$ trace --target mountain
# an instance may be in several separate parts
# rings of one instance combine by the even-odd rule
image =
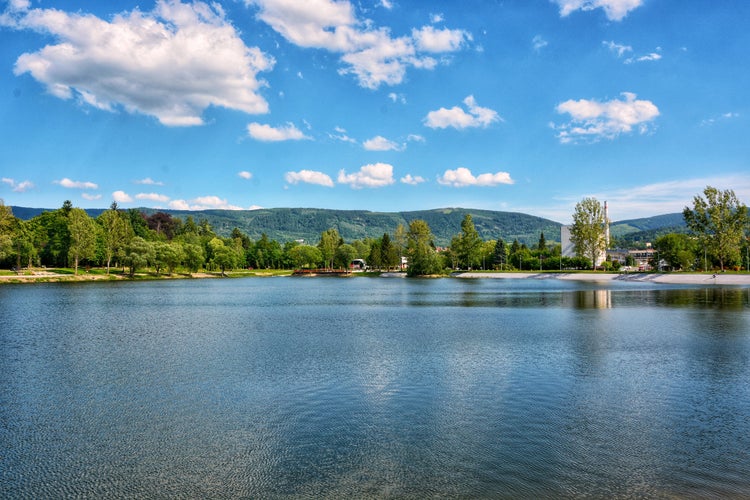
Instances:
[[[550,220],[521,213],[455,208],[400,212],[373,212],[361,210],[342,210],[303,208],[278,208],[241,211],[225,210],[186,211],[166,209],[139,208],[146,216],[158,212],[164,212],[184,221],[190,216],[197,222],[205,219],[220,236],[228,236],[235,227],[256,241],[263,234],[281,243],[294,240],[304,240],[309,243],[317,243],[322,232],[334,227],[347,242],[368,237],[377,238],[386,233],[393,234],[400,223],[407,227],[410,222],[416,219],[425,220],[431,228],[437,246],[449,246],[451,239],[460,232],[460,224],[466,214],[471,214],[476,228],[483,240],[493,240],[499,237],[510,243],[515,239],[530,246],[536,245],[542,232],[548,242],[559,242],[561,224]],[[645,218],[613,222],[610,227],[611,234],[622,244],[638,243],[655,240],[658,236],[670,232],[685,232],[686,228],[681,212]],[[21,219],[28,220],[48,209],[12,206],[13,215]],[[87,213],[96,218],[105,209],[86,209]]]
[[[164,209],[139,208],[146,216],[158,212],[164,212],[184,221],[190,216],[197,222],[205,219],[219,236],[228,236],[235,227],[253,239],[258,239],[263,234],[281,243],[294,240],[304,240],[309,243],[317,243],[322,232],[334,227],[347,242],[368,237],[377,238],[386,233],[393,234],[400,223],[407,227],[410,222],[416,219],[425,220],[431,228],[437,246],[448,246],[452,237],[460,233],[460,224],[466,214],[471,214],[475,227],[484,240],[493,240],[501,237],[509,243],[516,239],[528,245],[535,245],[543,231],[548,242],[559,241],[560,224],[547,219],[520,213],[454,208],[404,212],[380,212],[302,208],[278,208],[243,211],[221,210],[187,211]],[[12,206],[12,211],[16,217],[27,220],[41,214],[45,209]],[[93,218],[97,216],[105,209],[86,209]]]
[[[610,226],[610,233],[616,240],[618,246],[627,247],[643,247],[648,242],[652,243],[657,239],[662,236],[669,233],[684,233],[688,232],[682,213],[673,213],[645,218],[626,220],[613,223]]]

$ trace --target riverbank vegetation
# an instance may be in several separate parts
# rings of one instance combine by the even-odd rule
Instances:
[[[537,244],[529,246],[515,239],[509,243],[500,238],[488,240],[481,239],[470,213],[464,216],[448,247],[437,246],[429,224],[420,218],[397,226],[392,233],[385,232],[382,236],[345,241],[334,227],[321,232],[318,242],[299,240],[279,242],[263,234],[255,241],[236,227],[227,238],[217,235],[205,218],[197,221],[190,214],[183,220],[161,211],[148,215],[135,209],[122,210],[114,203],[94,219],[67,200],[59,209],[44,212],[28,220],[18,219],[0,199],[0,269],[10,269],[17,277],[36,269],[37,274],[48,273],[50,280],[68,274],[105,279],[246,275],[275,270],[288,273],[294,269],[334,268],[348,269],[354,260],[363,260],[371,271],[406,271],[410,276],[442,275],[454,270],[551,271],[590,269],[597,254],[583,244],[576,257],[561,256],[561,244],[547,242],[544,232],[540,232]],[[709,187],[704,191],[705,199],[696,196],[693,209],[686,208],[684,216],[693,234],[667,234],[654,241],[656,267],[662,267],[661,262],[672,270],[747,269],[750,253],[747,236],[748,224],[747,210],[730,191],[722,192]],[[605,270],[614,271],[629,263],[609,259],[600,266]],[[596,216],[590,225],[602,228],[601,217]]]

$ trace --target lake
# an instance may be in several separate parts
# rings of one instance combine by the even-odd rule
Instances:
[[[750,497],[750,287],[674,286],[643,283],[574,283],[557,280],[478,279],[294,278],[290,277],[109,283],[10,285],[0,287],[0,498],[121,497],[262,498],[277,497],[534,497]]]

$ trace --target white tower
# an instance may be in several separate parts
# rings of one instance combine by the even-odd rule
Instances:
[[[605,231],[605,249],[609,249],[610,243],[610,220],[608,214],[608,204],[606,200],[604,203]]]

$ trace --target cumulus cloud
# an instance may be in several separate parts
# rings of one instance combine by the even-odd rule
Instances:
[[[321,172],[309,170],[303,170],[296,172],[287,172],[285,175],[285,179],[287,183],[292,184],[305,183],[319,185],[327,187],[333,187],[334,183],[330,176]]]
[[[551,0],[555,3],[559,5],[561,17],[565,17],[577,10],[588,11],[598,8],[602,8],[607,18],[613,21],[619,21],[626,17],[628,13],[643,4],[643,0]]]
[[[251,173],[247,171],[239,171],[237,175],[242,178],[248,180],[252,179],[252,173]]]
[[[58,184],[63,187],[71,189],[84,189],[82,190],[91,189],[98,189],[99,186],[95,183],[87,181],[74,181],[68,178],[62,178],[64,179],[54,181],[54,183]]]
[[[25,180],[17,183],[14,179],[10,178],[2,178],[1,181],[6,184],[10,186],[13,192],[23,193],[29,189],[34,188],[34,184],[29,180]]]
[[[151,185],[162,186],[165,184],[164,183],[160,181],[156,181],[149,177],[139,180],[133,181],[136,183],[134,184],[147,185]]]
[[[91,201],[93,201],[98,200],[102,198],[102,194],[91,194],[83,192],[81,196],[85,199]]]
[[[335,134],[328,133],[330,138],[344,142],[357,143],[355,139],[348,136],[346,129],[338,126],[334,128]]]
[[[619,57],[623,57],[625,54],[633,51],[632,47],[627,45],[617,43],[613,41],[603,41],[602,44]]]
[[[501,184],[513,184],[514,182],[509,173],[505,172],[490,173],[486,173],[474,176],[468,168],[460,167],[454,170],[446,170],[442,176],[438,177],[438,183],[453,187],[481,186],[484,187],[495,186]]]
[[[633,48],[631,46],[617,43],[613,41],[604,41],[601,43],[619,58],[621,58],[627,54],[633,52]],[[657,47],[656,51],[642,56],[632,56],[625,58],[623,62],[626,64],[630,64],[638,62],[657,61],[663,57],[660,55],[661,47]]]
[[[217,106],[255,114],[268,112],[268,104],[258,92],[266,84],[256,76],[273,68],[274,60],[259,49],[246,46],[233,26],[225,18],[220,5],[199,2],[184,4],[177,0],[159,0],[152,12],[142,12],[137,9],[119,14],[108,21],[86,13],[69,13],[55,9],[32,9],[15,16],[12,25],[15,29],[29,29],[48,34],[55,42],[38,51],[21,55],[16,62],[14,70],[16,75],[27,73],[46,86],[51,94],[62,99],[76,98],[81,104],[112,112],[121,107],[129,112],[153,116],[166,126],[187,126],[203,124],[202,113],[208,106]]]
[[[556,109],[557,113],[570,115],[571,119],[568,123],[553,126],[558,132],[557,136],[561,143],[595,142],[603,138],[612,139],[623,133],[631,133],[634,128],[641,134],[647,133],[651,128],[651,122],[660,115],[656,105],[650,101],[636,99],[636,94],[624,91],[623,98],[602,102],[595,100],[568,100],[558,105]]]
[[[226,199],[223,199],[217,196],[203,196],[188,201],[182,199],[170,201],[168,207],[177,210],[188,210],[192,211],[201,210],[245,210],[242,207],[228,203]]]
[[[156,193],[140,193],[135,195],[135,198],[139,200],[146,200],[160,202],[166,202],[170,200],[168,196]]]
[[[376,136],[372,138],[367,140],[363,144],[364,149],[371,151],[400,151],[404,149],[404,146],[380,136]]]
[[[121,190],[119,190],[112,193],[112,197],[115,202],[120,203],[131,203],[133,200],[133,198],[125,192]]]
[[[259,9],[257,17],[269,25],[288,41],[300,47],[321,49],[340,54],[343,65],[339,73],[355,75],[361,87],[374,89],[382,85],[396,85],[403,81],[407,68],[433,69],[439,62],[428,54],[443,54],[458,51],[471,40],[471,35],[464,30],[438,29],[429,26],[413,30],[410,36],[393,37],[389,29],[374,27],[372,21],[359,19],[351,2],[347,0],[310,0],[303,2],[291,2],[287,0],[245,0],[246,5],[255,5]]]
[[[468,111],[460,107],[456,106],[449,109],[441,108],[435,111],[430,111],[425,118],[424,122],[427,127],[444,129],[450,127],[461,129],[472,127],[487,127],[492,123],[502,120],[496,111],[488,108],[478,106],[474,97],[471,95],[464,99],[463,103]]]
[[[412,176],[411,174],[407,174],[407,175],[401,178],[400,181],[402,183],[412,185],[416,185],[425,182],[424,178],[420,176]]]
[[[267,142],[277,142],[291,140],[301,140],[310,139],[292,123],[288,123],[284,126],[280,127],[273,127],[269,125],[254,122],[247,125],[248,135],[257,140]]]
[[[344,169],[340,170],[337,179],[338,183],[343,184],[348,184],[352,188],[356,189],[367,188],[376,188],[386,186],[394,183],[393,173],[393,169],[392,165],[383,163],[376,163],[362,166],[359,171],[351,174],[346,174]]]

